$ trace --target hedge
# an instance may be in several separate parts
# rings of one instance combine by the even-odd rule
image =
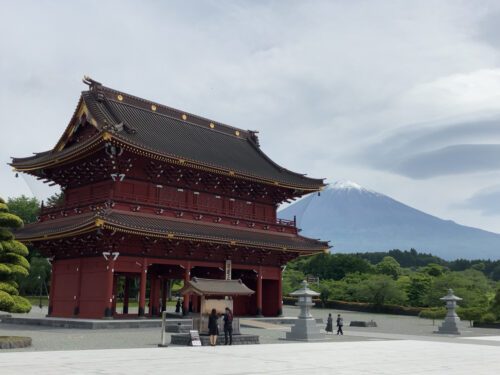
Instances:
[[[351,302],[336,300],[328,300],[323,303],[320,299],[312,299],[318,308],[319,307],[342,310],[363,312],[382,313],[398,315],[403,315],[416,316],[423,310],[427,310],[427,308],[419,307],[411,307],[396,305],[391,305],[377,306],[371,303]],[[288,305],[294,305],[297,300],[295,297],[283,296],[283,304]]]

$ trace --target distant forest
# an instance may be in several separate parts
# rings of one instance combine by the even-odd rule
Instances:
[[[431,263],[437,264],[447,268],[451,271],[464,271],[471,268],[480,271],[485,274],[485,276],[495,281],[500,281],[500,260],[493,261],[491,260],[480,260],[482,259],[473,260],[459,259],[451,261],[447,261],[439,257],[426,253],[420,253],[413,249],[408,251],[404,251],[397,249],[386,252],[356,253],[355,255],[367,260],[372,264],[376,264],[382,261],[384,257],[389,256],[393,257],[400,265],[401,267],[416,268],[426,266]]]
[[[401,310],[410,309],[439,309],[440,314],[445,313],[443,303],[440,298],[447,294],[448,289],[452,288],[456,296],[462,297],[460,315],[467,316],[472,320],[493,321],[500,319],[500,261],[459,259],[450,262],[429,254],[420,253],[415,250],[401,250],[395,249],[387,252],[344,254],[324,253],[306,257],[300,257],[288,263],[283,275],[283,292],[285,296],[300,287],[300,282],[310,276],[318,281],[309,284],[311,288],[319,292],[323,306],[338,306],[341,302],[346,307],[370,304],[374,311],[380,311],[388,306],[397,307]]]

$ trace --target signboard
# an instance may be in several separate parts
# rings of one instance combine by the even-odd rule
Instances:
[[[313,283],[317,283],[319,287],[319,277],[316,277],[311,275],[307,275],[306,278],[306,279],[308,283],[309,284]]]
[[[232,268],[232,261],[229,259],[228,258],[225,262],[225,280],[231,280]]]
[[[200,341],[199,331],[197,330],[190,330],[191,345],[194,346],[202,346],[201,339]]]

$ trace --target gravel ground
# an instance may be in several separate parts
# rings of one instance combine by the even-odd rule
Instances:
[[[99,329],[93,330],[83,329],[58,328],[22,325],[0,324],[0,336],[29,336],[34,340],[31,347],[19,349],[9,349],[9,351],[39,351],[138,348],[155,348],[160,341],[161,330],[157,328],[105,329]],[[457,337],[438,335],[432,333],[440,322],[436,321],[436,326],[432,326],[432,320],[422,319],[415,317],[342,311],[315,308],[311,310],[314,317],[325,319],[330,311],[334,316],[340,312],[344,318],[344,336],[328,335],[326,340],[340,342],[403,339],[412,339],[432,341],[457,341]],[[283,339],[289,327],[285,326],[280,326],[275,328],[265,329],[242,327],[242,333],[259,335],[261,344],[281,343],[289,343]],[[500,330],[471,328],[464,322],[461,338],[465,339],[469,336],[500,336]],[[350,320],[376,321],[378,327],[348,327]],[[293,306],[284,306],[284,315],[292,317],[298,315],[299,309]],[[46,310],[34,307],[28,316],[41,317],[46,315]],[[170,342],[170,333],[167,333],[167,342]],[[173,311],[174,307],[170,306],[169,310]]]

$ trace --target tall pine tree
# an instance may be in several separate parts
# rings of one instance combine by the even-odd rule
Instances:
[[[18,295],[18,284],[16,281],[28,275],[30,266],[25,257],[28,255],[28,250],[25,245],[15,240],[11,230],[23,226],[23,222],[18,216],[11,214],[4,200],[0,197],[0,310],[10,312],[22,313],[30,311],[31,305],[28,300]]]

